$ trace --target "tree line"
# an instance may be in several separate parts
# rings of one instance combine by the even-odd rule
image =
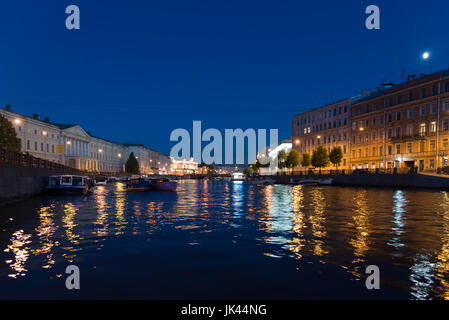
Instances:
[[[312,166],[316,168],[325,168],[331,163],[335,166],[337,170],[343,158],[343,152],[341,147],[334,147],[330,152],[322,146],[318,146],[311,155],[308,153],[304,153],[300,156],[297,150],[293,149],[288,153],[284,150],[280,151],[278,155],[278,167],[280,170],[289,169],[293,169],[301,165],[301,167],[306,168]],[[261,167],[267,167],[270,165],[261,165],[258,159],[255,163],[244,169],[244,174],[250,175],[253,173],[257,173]]]

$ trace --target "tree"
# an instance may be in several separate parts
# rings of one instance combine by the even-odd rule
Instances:
[[[133,152],[131,152],[127,161],[125,165],[125,172],[131,174],[139,174],[139,164]]]
[[[285,168],[286,166],[285,160],[287,159],[287,152],[286,154],[285,150],[281,150],[278,155],[278,168],[281,169]]]
[[[287,166],[287,167],[292,169],[300,164],[300,159],[298,151],[294,149],[292,149],[289,153],[285,162]]]
[[[251,175],[253,171],[254,170],[250,167],[248,167],[244,169],[243,173],[246,175]]]
[[[301,161],[301,165],[306,168],[310,166],[311,162],[311,158],[309,153],[304,153]]]
[[[330,162],[336,166],[336,170],[338,170],[338,166],[341,162],[343,157],[343,153],[341,147],[334,147],[331,151],[329,156]]]
[[[316,167],[317,168],[323,168],[327,166],[329,162],[329,156],[327,151],[324,147],[320,146],[318,148],[314,150],[312,157],[312,166]]]
[[[20,140],[17,138],[16,131],[10,121],[4,117],[5,116],[0,115],[0,148],[4,148],[10,151],[20,152]]]
[[[252,170],[253,171],[257,173],[259,170],[261,166],[260,162],[258,161],[260,160],[255,160],[257,161],[250,166]]]

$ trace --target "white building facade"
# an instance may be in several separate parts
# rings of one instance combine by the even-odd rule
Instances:
[[[20,141],[21,152],[43,159],[66,165],[74,168],[91,172],[116,173],[123,173],[125,169],[125,164],[132,151],[140,164],[141,173],[150,174],[163,174],[169,172],[171,161],[168,156],[142,145],[119,144],[93,136],[78,125],[56,124],[51,123],[49,118],[40,119],[39,115],[35,114],[31,117],[13,112],[8,105],[5,109],[0,109],[0,114],[10,121],[16,131],[17,137]]]

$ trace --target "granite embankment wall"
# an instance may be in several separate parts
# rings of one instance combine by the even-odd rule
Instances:
[[[0,205],[2,205],[13,202],[35,195],[42,193],[50,175],[61,174],[71,174],[65,170],[60,170],[41,168],[37,168],[25,166],[20,166],[4,163],[0,163]]]
[[[291,179],[298,180],[307,178],[308,179],[318,179],[333,178],[335,185],[348,186],[380,187],[409,188],[428,188],[444,190],[449,190],[449,177],[420,174],[342,174],[336,175],[286,175],[272,176],[274,180],[279,183],[288,183]]]

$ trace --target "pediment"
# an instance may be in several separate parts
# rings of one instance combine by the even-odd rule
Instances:
[[[80,126],[79,125],[75,125],[75,126],[67,128],[63,130],[62,131],[66,134],[75,135],[79,137],[86,138],[90,138],[89,134]]]

